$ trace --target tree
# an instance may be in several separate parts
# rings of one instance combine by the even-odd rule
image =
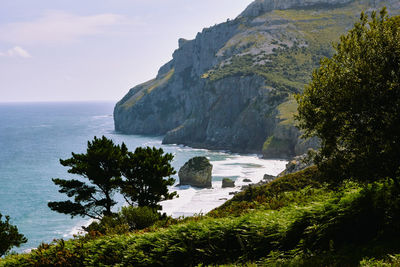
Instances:
[[[122,172],[125,178],[126,178],[122,184],[121,191],[127,201],[131,205],[136,204],[140,207],[146,206],[158,209],[162,207],[157,203],[163,200],[171,199],[176,196],[176,192],[170,193],[168,191],[168,186],[172,185],[176,181],[170,176],[176,173],[170,163],[173,159],[173,155],[169,153],[164,154],[164,150],[160,149],[145,147],[147,148],[137,147],[134,153],[129,152],[123,165]]]
[[[15,226],[10,224],[9,220],[9,216],[5,216],[5,221],[2,220],[2,215],[0,212],[0,257],[7,253],[11,248],[15,246],[19,247],[22,244],[27,242],[27,241],[26,237],[18,232],[18,228]]]
[[[316,161],[320,168],[330,174],[331,178],[352,178],[362,181],[374,180],[388,176],[394,177],[400,165],[400,16],[388,18],[386,9],[382,9],[379,17],[374,11],[370,19],[362,12],[360,20],[348,34],[341,37],[339,44],[335,46],[336,53],[332,58],[322,60],[320,68],[314,71],[311,83],[305,89],[303,95],[297,95],[299,125],[305,132],[305,137],[318,136],[321,141],[321,147],[317,154]]]
[[[88,184],[79,180],[67,180],[55,178],[53,182],[61,188],[58,192],[66,194],[69,197],[73,197],[74,201],[49,202],[48,205],[52,210],[62,213],[71,215],[71,217],[78,216],[86,216],[96,219],[100,219],[104,216],[109,216],[113,215],[112,208],[116,203],[112,198],[114,193],[117,192],[122,180],[121,177],[121,165],[127,153],[127,149],[124,143],[120,146],[115,144],[104,136],[100,139],[94,137],[93,141],[88,141],[87,150],[85,154],[78,154],[72,153],[72,158],[59,161],[64,166],[71,168],[67,172],[79,175],[91,182]]]

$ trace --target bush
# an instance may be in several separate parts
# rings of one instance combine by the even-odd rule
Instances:
[[[0,212],[0,257],[7,253],[11,248],[15,246],[19,247],[22,244],[27,242],[27,240],[23,235],[18,232],[18,228],[10,223],[9,220],[10,220],[9,216],[5,216],[5,221],[2,220],[2,215]]]
[[[121,234],[126,233],[131,231],[140,230],[147,228],[153,225],[161,219],[167,217],[159,214],[156,209],[148,207],[136,207],[128,206],[122,208],[120,212],[113,216],[107,216],[103,217],[100,221],[95,221],[88,226],[84,228],[88,233],[104,235],[107,234]]]
[[[250,211],[256,208],[275,209],[279,209],[292,203],[300,203],[308,200],[313,193],[312,189],[322,189],[321,174],[315,166],[313,166],[299,172],[283,176],[261,186],[250,186],[243,191],[237,194],[230,200],[208,213],[209,216],[216,217],[237,216]],[[311,189],[304,195],[299,191],[305,188]]]
[[[132,231],[133,230],[140,230],[151,226],[161,218],[161,216],[154,208],[146,207],[135,207],[130,206],[126,207],[123,207],[120,213],[119,214],[119,219],[129,225],[129,229]]]
[[[394,255],[399,253],[398,242],[400,235],[400,189],[393,179],[387,179],[362,187],[353,182],[348,182],[339,190],[319,194],[321,189],[310,190],[310,187],[280,193],[290,200],[301,195],[304,201],[289,201],[278,210],[258,210],[235,217],[216,218],[206,217],[190,220],[162,229],[151,228],[144,232],[129,234],[103,236],[95,239],[86,237],[45,246],[28,254],[10,256],[0,262],[0,266],[54,265],[61,263],[65,266],[72,266],[76,264],[91,266],[115,265],[120,266],[194,266],[198,264],[210,265],[225,264],[240,264],[248,262],[269,266],[356,266],[361,262],[367,265],[373,257],[377,264],[389,254]],[[297,176],[300,181],[294,179],[291,184],[284,177],[274,185],[283,190],[292,189],[301,184],[301,177]],[[129,208],[121,218],[130,218],[139,211]]]
[[[321,60],[321,67],[314,71],[312,81],[305,89],[303,94],[297,96],[299,125],[305,132],[307,137],[317,136],[321,141],[321,148],[316,158],[316,162],[335,183],[347,178],[353,178],[359,181],[368,182],[385,177],[395,177],[399,167],[400,149],[400,71],[400,16],[388,17],[385,9],[382,9],[379,17],[373,11],[370,21],[366,15],[362,14],[360,20],[348,34],[341,37],[341,41],[336,47],[336,54],[330,59]]]

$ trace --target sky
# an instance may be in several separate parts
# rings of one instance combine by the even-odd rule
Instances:
[[[101,101],[106,100],[117,101],[123,97],[131,87],[155,77],[159,68],[171,59],[173,51],[178,48],[178,38],[192,39],[204,28],[237,17],[253,0],[121,0],[4,0],[0,0],[0,102],[90,101]]]

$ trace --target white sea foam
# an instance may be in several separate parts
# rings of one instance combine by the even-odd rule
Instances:
[[[63,238],[72,238],[73,236],[80,235],[84,234],[84,231],[82,227],[87,227],[95,220],[93,219],[89,219],[91,220],[87,220],[81,221],[78,223],[66,233],[63,236]]]
[[[174,217],[185,216],[190,216],[202,213],[204,214],[221,205],[227,200],[233,197],[230,192],[238,191],[242,185],[250,184],[242,181],[246,178],[250,179],[252,183],[256,183],[263,179],[264,174],[276,175],[283,171],[287,162],[283,160],[269,160],[261,159],[255,155],[244,156],[236,155],[231,155],[221,152],[219,153],[227,157],[222,160],[210,160],[213,166],[212,177],[213,175],[212,189],[203,189],[187,186],[171,187],[169,191],[177,191],[180,197],[175,199],[162,202],[163,211]],[[235,188],[222,188],[222,178],[229,177],[235,180]]]

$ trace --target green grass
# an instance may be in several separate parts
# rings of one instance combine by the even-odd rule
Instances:
[[[124,109],[128,109],[133,106],[146,95],[151,93],[154,89],[161,87],[167,84],[169,80],[173,77],[174,73],[174,69],[171,69],[169,72],[160,77],[161,78],[151,80],[138,86],[140,89],[128,99],[123,103],[122,107],[126,108]]]
[[[297,108],[298,106],[296,101],[293,96],[294,95],[290,95],[287,101],[286,101],[278,106],[278,110],[279,114],[278,116],[280,120],[281,120],[279,124],[284,125],[295,125],[295,119],[294,117],[297,113]]]
[[[277,20],[287,20],[286,35],[280,37],[279,41],[270,39],[253,28],[251,23],[245,22],[241,23],[241,33],[235,36],[220,50],[218,54],[230,53],[228,51],[241,51],[221,66],[217,66],[206,73],[201,77],[214,81],[233,76],[248,76],[257,75],[265,78],[268,85],[280,91],[292,93],[301,92],[306,84],[310,81],[312,70],[318,67],[321,59],[332,55],[334,51],[332,45],[339,40],[339,36],[347,31],[357,19],[361,10],[368,6],[353,3],[344,7],[330,9],[302,9],[276,10],[268,14],[268,19],[272,21]],[[260,47],[269,41],[274,48],[273,53],[260,53],[255,55],[248,52],[253,48]],[[283,43],[295,43],[289,47]],[[293,41],[294,36],[299,42]],[[244,33],[247,29],[246,36]]]
[[[390,178],[363,187],[349,181],[333,191],[321,183],[322,176],[314,166],[301,172],[282,177],[266,185],[247,189],[208,215],[183,220],[167,227],[153,227],[149,229],[121,235],[91,236],[80,237],[67,241],[59,240],[50,245],[45,244],[27,254],[10,255],[0,261],[0,266],[176,266],[216,265],[233,266],[237,265],[298,266],[358,266],[384,266],[399,262],[399,256],[389,257],[399,253],[398,242],[400,235],[400,208],[399,189]],[[248,203],[253,206],[244,207],[239,203]]]
[[[302,171],[282,177],[278,178],[273,181],[262,186],[250,187],[248,189],[237,194],[230,200],[208,213],[208,216],[219,218],[229,216],[239,216],[245,213],[251,212],[257,209],[266,209],[277,210],[288,205],[296,202],[300,204],[313,200],[315,196],[326,193],[327,192],[323,188],[320,175],[316,167],[314,166]],[[307,187],[307,190],[300,192],[299,191]]]

